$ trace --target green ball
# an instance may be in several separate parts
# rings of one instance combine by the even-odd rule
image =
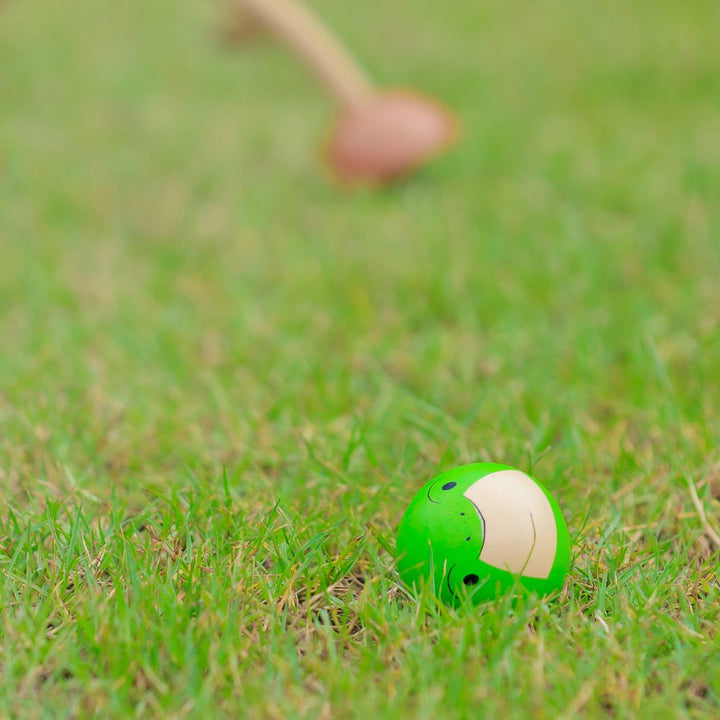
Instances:
[[[556,502],[544,487],[518,469],[496,463],[477,463],[457,467],[433,478],[412,499],[400,522],[397,539],[397,566],[402,581],[410,588],[430,582],[440,599],[455,606],[469,595],[475,604],[518,588],[549,596],[561,590],[570,565],[570,540],[566,523]]]

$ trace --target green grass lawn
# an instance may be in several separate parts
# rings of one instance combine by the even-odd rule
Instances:
[[[321,168],[316,149],[331,121],[331,102],[290,56],[271,45],[231,50],[216,41],[223,6],[211,3],[14,0],[0,10],[0,718],[427,718],[719,718],[720,708],[720,222],[720,5],[716,0],[609,2],[313,1],[383,83],[423,88],[455,107],[465,127],[462,145],[405,183],[386,192],[338,193]],[[573,568],[561,597],[448,609],[401,589],[394,568],[394,529],[411,495],[439,470],[481,459],[507,463],[533,473],[561,503],[573,538]]]

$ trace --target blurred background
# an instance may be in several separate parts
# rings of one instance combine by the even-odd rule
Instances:
[[[29,484],[60,495],[72,486],[102,498],[114,486],[134,497],[139,485],[162,487],[175,472],[217,478],[223,469],[270,479],[257,493],[294,492],[300,478],[308,478],[306,443],[331,460],[361,443],[353,461],[360,494],[397,475],[411,488],[435,466],[487,456],[529,466],[552,446],[547,475],[576,478],[583,497],[601,478],[613,488],[645,462],[660,466],[688,447],[700,463],[716,450],[717,428],[720,295],[718,246],[720,173],[720,6],[716,1],[532,2],[521,0],[356,2],[313,0],[312,7],[343,38],[380,85],[419,88],[452,106],[465,126],[461,144],[421,172],[387,191],[340,192],[324,170],[318,153],[334,104],[295,58],[272,41],[231,48],[221,39],[229,8],[221,2],[34,2],[6,2],[0,16],[0,462],[4,492],[17,497]],[[297,503],[315,501],[298,490]]]

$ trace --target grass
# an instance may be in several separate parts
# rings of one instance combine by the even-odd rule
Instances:
[[[202,3],[40,1],[6,3],[0,22],[0,717],[454,718],[717,718],[720,711],[718,548],[720,497],[720,207],[720,89],[717,2],[468,2],[316,3],[383,82],[422,87],[455,107],[466,125],[463,145],[406,183],[385,193],[338,194],[322,173],[315,151],[332,111],[321,91],[279,49],[229,50],[215,42],[219,7]],[[480,608],[447,609],[399,588],[393,565],[394,528],[412,493],[439,469],[486,458],[531,470],[557,497],[573,534],[573,570],[559,599],[498,600]]]

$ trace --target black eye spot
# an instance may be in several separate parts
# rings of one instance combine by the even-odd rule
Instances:
[[[460,513],[461,516],[465,516],[465,513],[463,512]]]
[[[463,579],[463,583],[466,585],[474,585],[478,583],[479,579],[478,575],[474,574],[467,574]]]
[[[442,486],[442,490],[446,491],[449,490],[453,489],[458,484],[455,482],[448,482]]]
[[[467,538],[466,536],[466,541],[470,541],[471,539],[471,538],[469,535]]]

